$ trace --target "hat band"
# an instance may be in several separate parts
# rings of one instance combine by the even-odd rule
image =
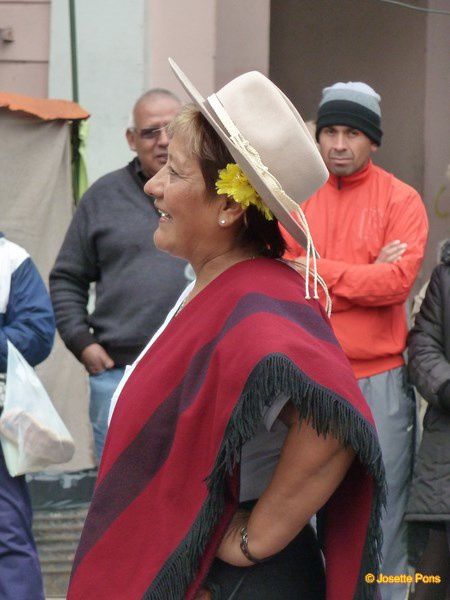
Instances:
[[[229,135],[230,142],[239,152],[245,156],[257,173],[264,181],[267,186],[279,202],[291,204],[290,209],[294,211],[298,205],[283,189],[277,178],[272,174],[267,166],[262,161],[261,157],[258,152],[241,133],[226,111],[215,93],[206,99],[227,131]],[[260,199],[264,202],[264,198]]]

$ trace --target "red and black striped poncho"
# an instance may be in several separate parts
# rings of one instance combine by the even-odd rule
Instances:
[[[284,392],[298,408],[301,419],[308,419],[321,435],[330,433],[355,450],[357,458],[339,487],[322,510],[328,600],[370,599],[375,595],[375,587],[363,583],[366,572],[377,574],[381,540],[380,515],[384,494],[383,462],[372,417],[345,357],[318,302],[304,300],[304,281],[293,269],[280,261],[261,258],[237,263],[214,280],[177,315],[137,365],[121,392],[110,426],[93,499],[75,559],[67,600],[162,600],[191,599],[204,578],[238,500],[237,481],[239,450],[258,428],[264,408]]]

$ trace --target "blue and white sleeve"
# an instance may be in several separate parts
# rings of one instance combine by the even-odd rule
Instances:
[[[5,312],[3,326],[0,331],[0,372],[6,372],[7,354],[7,340],[8,338],[24,357],[30,365],[35,366],[44,360],[50,353],[53,344],[55,332],[55,322],[51,302],[43,281],[37,269],[29,256],[12,272],[9,297]]]

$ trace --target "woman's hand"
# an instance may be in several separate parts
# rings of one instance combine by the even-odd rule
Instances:
[[[240,509],[235,513],[216,553],[216,556],[223,561],[232,565],[240,567],[252,566],[254,564],[245,557],[240,547],[241,539],[240,530],[247,525],[250,513]]]
[[[194,598],[194,600],[211,600],[212,598],[211,592],[205,588],[201,588],[196,594]]]

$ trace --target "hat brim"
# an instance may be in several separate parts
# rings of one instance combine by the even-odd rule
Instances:
[[[169,58],[170,65],[174,73],[186,92],[217,133],[239,166],[244,172],[262,200],[288,232],[297,242],[305,248],[307,247],[307,239],[302,229],[291,213],[294,213],[299,210],[298,204],[287,196],[282,203],[261,177],[259,173],[239,147],[234,144],[225,128],[209,103],[202,96],[173,59]]]

